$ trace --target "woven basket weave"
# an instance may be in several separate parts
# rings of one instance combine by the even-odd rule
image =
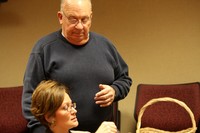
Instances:
[[[196,126],[196,124],[193,113],[192,112],[188,106],[183,102],[179,100],[172,98],[168,97],[164,97],[162,98],[156,98],[151,100],[144,105],[140,110],[138,117],[137,128],[136,133],[195,133],[197,129]],[[185,108],[185,110],[189,113],[192,123],[192,127],[184,130],[174,132],[166,131],[162,130],[149,127],[147,127],[141,128],[141,121],[142,115],[143,115],[146,108],[151,105],[158,102],[164,102],[162,101],[167,102],[172,102],[176,103],[184,108]]]

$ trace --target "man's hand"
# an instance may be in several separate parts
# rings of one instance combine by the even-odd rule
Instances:
[[[100,84],[99,86],[100,90],[100,92],[96,93],[95,98],[94,98],[96,102],[96,104],[99,104],[101,108],[102,107],[105,107],[111,105],[114,100],[115,96],[115,91],[111,86],[107,85]]]

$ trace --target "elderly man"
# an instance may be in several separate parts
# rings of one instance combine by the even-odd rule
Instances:
[[[77,103],[77,109],[78,111],[77,116],[79,123],[77,130],[86,130],[91,132],[95,132],[102,122],[112,120],[112,104],[114,101],[118,101],[125,98],[129,92],[132,81],[128,74],[128,67],[112,43],[104,37],[96,33],[90,31],[92,16],[92,5],[90,0],[61,0],[61,7],[57,14],[61,26],[61,30],[52,33],[39,40],[35,45],[30,55],[24,78],[24,87],[22,99],[22,108],[24,116],[29,122],[28,126],[32,133],[42,133],[45,129],[35,118],[30,112],[31,98],[33,92],[38,84],[43,80],[55,80],[67,85],[70,89],[70,94],[73,101]]]

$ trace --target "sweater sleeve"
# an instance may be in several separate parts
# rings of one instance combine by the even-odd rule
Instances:
[[[118,101],[125,98],[128,94],[130,90],[130,88],[132,84],[132,80],[129,76],[128,70],[128,66],[117,51],[115,48],[115,69],[114,67],[115,80],[112,84],[111,86],[115,89],[115,100],[113,101]]]
[[[103,46],[100,48],[102,48],[108,59],[111,63],[114,70],[114,81],[110,84],[113,88],[115,91],[115,97],[114,101],[118,101],[124,99],[128,94],[130,90],[130,88],[132,84],[132,80],[130,76],[129,77],[128,67],[127,63],[124,60],[120,54],[117,50],[115,46],[111,41],[104,37],[100,35],[97,35],[98,39],[97,43],[98,42],[101,42],[101,45],[98,44],[98,46]]]
[[[45,77],[43,63],[41,56],[41,54],[32,52],[32,53],[30,56],[27,66],[24,77],[24,81],[22,99],[22,111],[24,116],[28,121],[28,128],[36,130],[35,128],[41,128],[41,130],[45,128],[41,126],[40,122],[36,120],[34,116],[32,114],[30,110],[32,97],[32,94],[36,87],[41,81],[45,79]]]

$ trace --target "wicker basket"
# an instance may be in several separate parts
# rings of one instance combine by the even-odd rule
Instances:
[[[148,102],[141,108],[138,116],[138,120],[136,133],[195,133],[197,129],[196,126],[196,124],[193,113],[192,112],[188,106],[183,102],[179,100],[172,98],[168,97],[164,97],[162,98],[157,98],[153,99]],[[189,114],[191,118],[192,123],[192,127],[184,130],[174,132],[166,131],[162,130],[149,127],[147,127],[141,128],[141,119],[144,112],[147,107],[155,103],[160,102],[164,102],[162,101],[167,102],[173,102],[178,104],[184,108],[185,108],[185,109]]]

